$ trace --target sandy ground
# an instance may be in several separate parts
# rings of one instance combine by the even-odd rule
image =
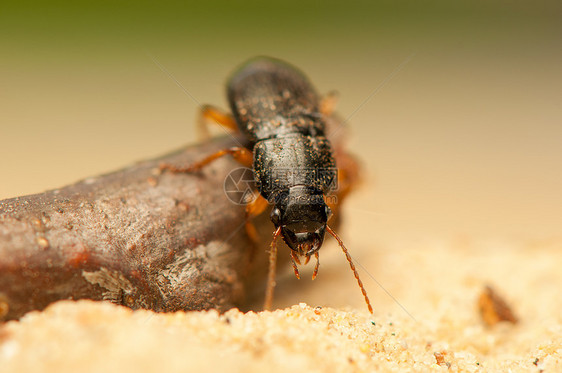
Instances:
[[[311,268],[306,268],[300,282],[292,276],[290,266],[280,275],[276,303],[278,310],[271,312],[241,312],[234,309],[220,316],[216,311],[158,314],[147,311],[135,311],[105,303],[61,301],[42,312],[29,313],[18,322],[10,322],[0,327],[0,364],[3,372],[137,371],[141,372],[230,371],[250,372],[273,371],[363,372],[374,371],[538,371],[553,372],[562,370],[562,322],[560,290],[562,283],[560,242],[540,242],[521,244],[460,239],[447,241],[420,241],[374,247],[366,240],[347,235],[349,245],[355,247],[355,258],[367,272],[360,270],[376,311],[370,316],[342,254],[330,242],[322,251],[320,276],[312,283],[309,278]],[[478,309],[478,299],[486,285],[491,285],[504,299],[519,320],[516,324],[505,322],[490,326],[483,322]],[[359,219],[350,218],[347,224],[362,230]],[[351,208],[361,198],[355,198],[350,203]]]

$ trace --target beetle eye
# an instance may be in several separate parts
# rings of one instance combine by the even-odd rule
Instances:
[[[325,206],[325,211],[327,218],[328,221],[332,215],[332,212],[328,205]]]
[[[270,217],[274,225],[277,226],[279,225],[280,217],[281,213],[279,208],[276,207],[272,209]]]

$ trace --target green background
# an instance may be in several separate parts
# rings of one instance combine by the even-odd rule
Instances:
[[[350,148],[363,162],[365,181],[346,206],[346,228],[354,235],[368,234],[376,239],[421,236],[463,236],[508,237],[545,240],[562,235],[562,185],[562,8],[560,1],[495,1],[362,1],[204,2],[126,2],[104,1],[78,2],[3,2],[0,6],[0,198],[40,192],[158,155],[196,141],[194,118],[199,103],[209,103],[225,108],[224,81],[242,61],[259,54],[282,58],[304,70],[320,92],[339,91],[338,110],[345,119],[352,115],[349,137]],[[158,65],[164,66],[195,99],[188,97]]]

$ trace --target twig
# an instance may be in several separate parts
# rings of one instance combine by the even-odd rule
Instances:
[[[85,180],[63,188],[43,193],[0,201],[0,319],[15,319],[29,311],[42,309],[52,302],[62,299],[105,299],[131,307],[165,311],[217,308],[224,311],[243,297],[243,276],[248,268],[251,243],[244,230],[244,207],[232,203],[224,196],[223,183],[228,172],[239,165],[228,157],[214,163],[201,174],[188,175],[159,172],[158,165],[162,162],[181,165],[189,164],[207,154],[232,145],[232,140],[222,138],[183,150],[155,160],[146,161],[113,173]]]

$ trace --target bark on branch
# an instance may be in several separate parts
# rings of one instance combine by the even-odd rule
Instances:
[[[201,174],[188,175],[159,172],[158,165],[162,162],[180,165],[189,164],[214,151],[233,145],[233,140],[222,138],[183,150],[155,160],[145,161],[116,172],[83,180],[73,185],[39,194],[0,201],[0,320],[17,318],[31,310],[42,309],[52,302],[62,299],[105,299],[131,307],[165,311],[216,308],[226,310],[243,297],[243,278],[248,267],[251,244],[244,229],[244,206],[233,204],[224,196],[223,183],[228,172],[239,165],[228,156],[208,166]]]

